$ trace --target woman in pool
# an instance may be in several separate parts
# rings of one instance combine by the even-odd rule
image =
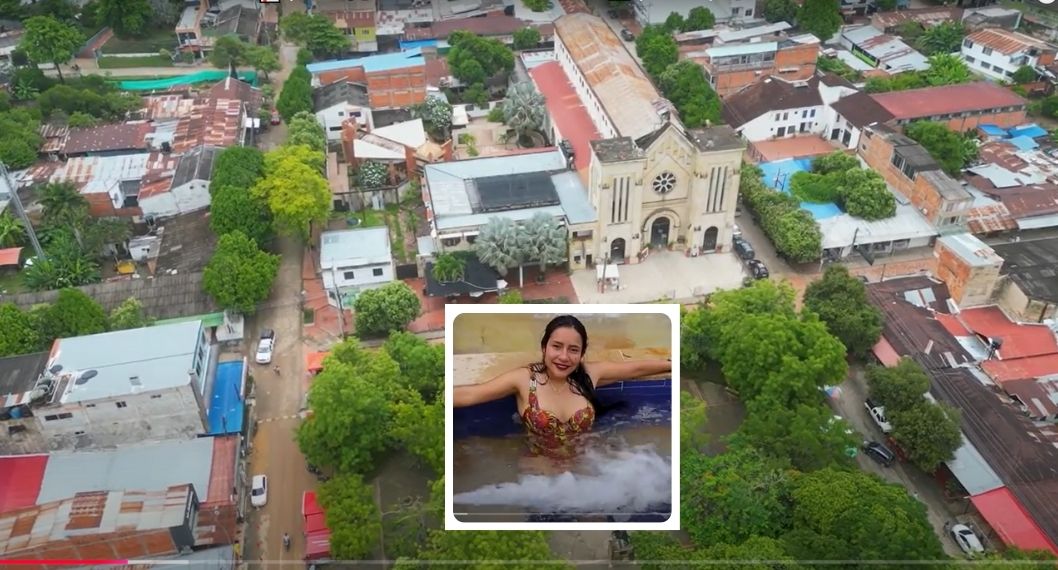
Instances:
[[[527,432],[530,451],[533,455],[562,460],[576,456],[578,437],[590,432],[596,418],[611,409],[599,403],[596,388],[618,381],[665,373],[671,370],[671,360],[644,360],[620,362],[585,362],[584,357],[588,347],[587,331],[579,319],[569,315],[561,315],[549,322],[541,340],[541,361],[502,374],[482,384],[456,387],[454,391],[454,407],[462,407],[476,405],[516,394],[518,409]]]

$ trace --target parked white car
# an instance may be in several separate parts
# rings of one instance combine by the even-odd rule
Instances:
[[[267,482],[267,475],[256,475],[252,478],[251,495],[251,505],[258,508],[265,506],[267,502],[268,483]]]
[[[885,414],[885,407],[877,404],[868,398],[865,402],[865,407],[868,411],[871,417],[885,435],[891,433],[893,429],[891,424],[889,423]]]
[[[272,360],[272,356],[275,344],[275,334],[273,330],[269,329],[264,329],[261,334],[256,353],[255,361],[259,364],[269,364]]]
[[[984,547],[981,541],[974,531],[968,526],[964,524],[957,524],[950,527],[949,531],[954,541],[967,556],[972,557],[985,551]]]

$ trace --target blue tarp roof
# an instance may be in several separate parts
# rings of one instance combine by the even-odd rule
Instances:
[[[989,136],[1006,137],[1008,136],[1008,132],[996,125],[992,124],[983,124],[978,126],[979,129]]]
[[[1031,150],[1039,147],[1039,144],[1032,138],[1028,136],[1018,136],[1007,140],[1008,142],[1016,147],[1020,150],[1026,151],[1027,150]]]
[[[209,435],[217,435],[241,432],[243,427],[244,411],[244,401],[242,395],[243,361],[235,361],[221,362],[217,364],[215,377],[208,415],[209,427]]]
[[[359,58],[312,63],[306,66],[308,71],[314,74],[322,72],[359,67],[363,67],[366,73],[394,70],[423,65],[425,62],[420,47],[406,51],[376,55]]]
[[[400,50],[408,50],[426,48],[437,47],[439,40],[437,39],[428,39],[424,40],[400,41]]]
[[[1048,132],[1044,129],[1035,124],[1029,124],[1031,125],[1020,126],[1009,130],[1009,136],[1013,138],[1022,137],[1037,138],[1048,135]]]

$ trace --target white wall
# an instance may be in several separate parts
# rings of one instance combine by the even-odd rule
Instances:
[[[171,216],[190,212],[206,208],[210,205],[209,182],[201,180],[193,180],[167,192],[159,194],[140,200],[139,204],[144,215],[165,216]]]
[[[345,263],[339,262],[335,264],[335,270],[323,269],[321,273],[323,277],[324,287],[328,289],[334,289],[336,278],[338,287],[363,286],[384,284],[394,280],[394,270],[392,262],[384,263],[363,265],[354,260],[349,260]],[[381,275],[375,275],[375,269],[381,269]],[[346,275],[347,271],[352,273],[351,278]]]
[[[606,114],[599,100],[595,97],[579,69],[573,61],[569,52],[565,47],[557,33],[556,32],[554,53],[557,59],[573,86],[580,100],[588,112],[602,139],[618,138],[620,135]]]
[[[371,120],[370,109],[353,106],[346,103],[341,103],[315,113],[317,120],[323,127],[329,141],[336,141],[341,139],[341,126],[344,121],[351,117],[351,113],[358,111],[362,114],[357,118],[357,122],[362,126],[372,127]]]
[[[777,138],[782,138],[799,135],[818,134],[823,132],[823,106],[809,107],[776,111],[771,111],[741,126],[738,130],[748,141],[755,142]],[[800,128],[802,123],[806,123],[806,130],[801,133]],[[779,134],[779,128],[784,128],[783,135]]]
[[[965,38],[960,53],[965,62],[972,69],[993,79],[1008,80],[1013,73],[1023,65],[1034,66],[1037,58],[1030,56],[1025,52],[1019,52],[1008,56],[998,51],[976,43],[969,47],[971,40]],[[985,54],[986,50],[992,53]],[[1020,61],[1024,58],[1024,64]]]

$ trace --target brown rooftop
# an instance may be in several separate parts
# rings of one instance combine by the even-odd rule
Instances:
[[[242,101],[235,99],[213,99],[206,98],[197,101],[189,115],[180,118],[174,135],[173,153],[184,153],[197,146],[206,145],[225,147],[237,145],[241,137],[242,129]]]
[[[87,128],[71,128],[61,151],[63,154],[70,155],[94,152],[101,152],[125,150],[142,150],[148,148],[147,135],[153,131],[153,126],[147,121],[104,125]]]
[[[884,315],[883,336],[900,356],[913,356],[921,358],[934,367],[947,367],[974,362],[973,358],[934,315],[951,313],[947,305],[950,294],[945,284],[923,276],[915,276],[888,280],[867,285],[868,300],[880,309]]]

